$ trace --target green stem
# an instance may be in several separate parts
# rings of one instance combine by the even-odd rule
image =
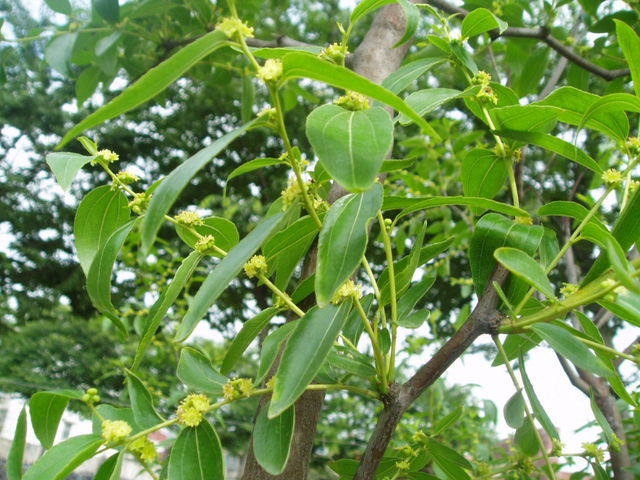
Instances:
[[[513,167],[513,163],[512,159],[508,158],[504,158],[505,163],[507,167],[508,174],[510,183],[510,187],[512,192],[513,203],[516,208],[520,208],[520,204],[519,200],[517,184]]]
[[[95,415],[99,418],[101,422],[104,422],[105,420],[103,417],[95,407],[92,403],[87,403],[87,404]]]
[[[378,218],[385,247],[385,251],[388,264],[389,282],[391,302],[391,321],[392,335],[391,350],[389,360],[388,381],[393,383],[395,375],[395,360],[397,337],[397,307],[395,275],[394,268],[393,255],[391,241],[389,234],[386,229],[386,226],[381,212],[378,212]]]
[[[528,405],[527,405],[526,401],[524,406],[528,421],[537,438],[539,444],[550,475],[552,480],[556,480],[555,473],[551,465],[550,460],[545,448],[544,443],[536,425]],[[497,347],[506,366],[513,383],[519,393],[523,390],[519,384],[519,382],[512,368],[508,357],[501,341],[500,340],[498,335],[493,335],[492,338]]]
[[[638,358],[624,353],[596,342],[591,341],[580,337],[575,337],[584,344],[594,349],[609,353],[633,362],[640,365],[640,360]]]
[[[290,298],[270,281],[265,275],[260,273],[257,277],[266,285],[277,295],[283,300],[286,305],[300,317],[304,317],[305,312],[301,310],[298,306],[294,304]]]
[[[359,299],[355,299],[355,306],[363,322],[365,329],[370,337],[374,353],[379,379],[381,383],[381,390],[384,395],[388,392],[388,385],[386,375],[386,369],[382,353],[379,345],[377,336],[373,331]]]
[[[340,337],[346,345],[353,349],[357,351],[358,350],[356,346],[346,337],[345,337],[341,332]]]

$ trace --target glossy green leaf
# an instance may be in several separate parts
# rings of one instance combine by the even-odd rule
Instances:
[[[399,300],[397,304],[397,316],[399,322],[409,316],[414,307],[433,285],[437,277],[436,272],[429,272],[421,281],[410,288]]]
[[[415,312],[407,317],[398,320],[396,323],[399,326],[410,329],[416,329],[422,326],[430,317],[430,311],[426,310],[420,310]]]
[[[113,474],[117,463],[119,459],[120,453],[116,453],[108,458],[106,461],[104,461],[98,470],[95,475],[94,480],[111,480]]]
[[[365,377],[375,376],[377,372],[374,366],[374,360],[371,358],[349,348],[341,348],[337,351],[331,351],[327,357],[327,362],[328,362],[335,367],[357,376]]]
[[[370,222],[377,214],[382,204],[383,192],[382,184],[376,183],[371,189],[361,194],[349,195],[342,197],[333,204],[326,217],[319,237],[318,250],[318,261],[315,284],[317,303],[322,308],[330,302],[336,292],[351,276],[360,263],[368,242],[368,226]]]
[[[323,49],[322,47],[310,46],[301,46],[297,47],[269,48],[250,48],[254,56],[259,58],[268,59],[272,58],[277,59],[282,59],[287,53],[303,53],[315,56],[319,55]],[[240,52],[242,49],[231,46]]]
[[[120,190],[113,190],[108,184],[97,188],[86,195],[77,210],[74,226],[75,243],[79,261],[86,275],[88,275],[93,259],[97,253],[105,244],[113,233],[128,222],[130,218],[130,211],[127,198]]]
[[[313,307],[300,319],[297,327],[287,342],[276,377],[275,385],[269,412],[269,418],[275,418],[291,406],[300,396],[318,372],[331,349],[344,324],[352,304],[351,300],[347,299],[338,305],[330,304],[324,308]]]
[[[596,480],[610,480],[611,478],[604,468],[598,464],[596,463],[591,463],[591,466],[594,472]]]
[[[440,58],[428,58],[415,61],[403,66],[391,74],[382,82],[382,86],[394,94],[398,94],[426,72],[438,65],[446,62],[446,59]]]
[[[392,48],[396,48],[406,43],[412,39],[418,29],[420,18],[420,12],[418,8],[407,0],[398,0],[404,11],[406,19],[406,26],[405,31],[402,37]]]
[[[576,219],[581,222],[586,219],[589,212],[585,207],[575,202],[563,201],[556,201],[543,205],[538,211],[538,215],[543,216],[564,216]],[[597,218],[591,217],[589,222],[599,228],[608,231],[607,227],[602,224]]]
[[[328,104],[314,110],[307,118],[306,129],[307,136],[319,160],[330,175],[344,187],[352,192],[362,192],[370,188],[377,176],[385,158],[393,145],[393,125],[390,115],[380,106],[358,111],[350,111],[336,105]]]
[[[585,114],[592,104],[600,98],[599,96],[582,91],[572,87],[561,87],[553,92],[546,98],[534,105],[551,105],[561,108],[565,111],[558,117],[559,121],[573,125],[579,125]],[[609,112],[595,115],[586,122],[586,127],[600,132],[620,141],[626,141],[629,133],[629,125],[627,116],[622,112]]]
[[[57,444],[36,461],[24,475],[23,480],[63,480],[80,465],[93,456],[98,449],[104,442],[104,438],[99,435],[82,435],[72,437],[61,443]]]
[[[559,253],[559,245],[555,231],[545,227],[544,230],[544,234],[539,249],[540,262],[546,272],[546,270]]]
[[[606,377],[609,377],[615,374],[591,352],[591,350],[567,331],[555,325],[545,324],[536,324],[531,326],[531,329],[539,335],[557,352],[572,362],[578,367],[595,374]]]
[[[511,272],[521,278],[541,292],[550,299],[555,299],[555,295],[554,290],[545,272],[538,262],[537,262],[526,253],[519,249],[508,247],[504,247],[497,249],[494,253],[494,257]]]
[[[134,374],[130,371],[126,370],[127,380],[127,385],[132,408],[136,422],[141,428],[146,429],[151,428],[165,420],[157,413],[154,406],[153,397],[141,380]]]
[[[167,60],[156,67],[150,70],[112,101],[97,110],[71,129],[64,137],[56,148],[60,148],[73,138],[82,132],[133,109],[154,97],[169,86],[203,58],[223,46],[227,44],[227,37],[220,31],[214,30],[188,45],[173,55]],[[208,149],[218,142],[214,142]]]
[[[396,160],[392,159],[384,161],[382,166],[379,173],[384,173],[399,170],[405,169],[413,165],[416,161],[418,157],[409,157],[411,158]]]
[[[231,250],[239,241],[239,234],[237,228],[233,222],[225,218],[219,217],[209,217],[202,219],[204,225],[197,225],[193,227],[202,236],[212,235],[215,239],[215,246],[227,252]],[[175,225],[176,231],[182,240],[192,248],[194,248],[199,238],[186,229],[179,225]],[[211,255],[216,257],[221,256],[216,252],[212,252]]]
[[[24,462],[24,456],[26,444],[27,428],[27,420],[26,403],[20,412],[14,434],[13,439],[6,463],[6,471],[8,480],[22,480],[23,476]]]
[[[521,428],[525,420],[525,402],[524,397],[521,391],[518,391],[508,400],[504,407],[504,414],[505,420],[508,426],[515,429]]]
[[[417,91],[407,97],[406,103],[422,117],[444,104],[454,99],[468,97],[474,97],[480,90],[480,86],[475,86],[463,91],[446,88],[435,88]],[[401,114],[398,121],[403,125],[408,125],[416,121],[406,114]]]
[[[297,304],[306,298],[315,291],[315,272],[314,274],[302,281],[298,286],[292,295],[292,299],[293,303]]]
[[[110,35],[99,40],[96,44],[95,50],[95,54],[99,57],[103,55],[121,39],[125,30],[120,29],[115,31]]]
[[[512,130],[527,132],[540,132],[547,133],[555,127],[558,116],[563,112],[560,108],[551,106],[529,105],[517,105],[498,108],[494,108],[489,112],[497,129]]]
[[[520,97],[523,97],[531,93],[536,93],[540,82],[547,71],[547,67],[549,62],[549,56],[551,49],[548,47],[541,47],[543,48],[538,48],[529,56],[524,65],[523,70],[527,74],[521,76],[517,86],[517,91]]]
[[[442,433],[447,430],[451,427],[458,423],[463,414],[463,406],[461,405],[444,417],[437,422],[433,430],[432,436],[436,436]]]
[[[400,98],[379,85],[343,67],[338,66],[313,56],[299,53],[289,53],[283,59],[283,82],[291,78],[301,77],[321,81],[340,88],[357,92],[370,97],[392,107],[400,113],[405,113],[417,123],[424,131],[428,135],[436,140],[440,139],[435,130]]]
[[[620,46],[630,68],[636,96],[640,97],[640,39],[634,30],[624,22],[617,19],[613,19],[616,25],[617,43]]]
[[[282,473],[286,467],[289,458],[295,426],[295,405],[293,405],[278,416],[271,419],[268,416],[270,401],[261,411],[256,421],[253,434],[253,446],[256,459],[263,469],[272,475],[278,475]]]
[[[391,348],[391,335],[388,328],[382,327],[379,332],[379,342],[382,354],[387,355]]]
[[[178,378],[187,386],[201,392],[218,395],[222,393],[222,388],[229,380],[214,368],[210,360],[198,351],[188,347],[186,347],[181,350],[177,371]]]
[[[474,149],[465,156],[462,162],[461,171],[461,177],[465,196],[470,197],[477,197],[491,199],[502,189],[508,176],[507,162],[492,151],[483,149]],[[479,215],[483,213],[484,209],[477,207],[472,207],[474,214]]]
[[[64,396],[49,392],[38,392],[33,396],[29,402],[29,408],[32,426],[35,434],[43,446],[47,449],[51,449],[53,444],[60,421],[69,401],[69,397]]]
[[[113,232],[95,255],[87,276],[87,292],[91,300],[95,307],[115,324],[125,337],[128,337],[128,332],[126,327],[120,318],[118,313],[111,302],[111,278],[114,264],[119,253],[126,238],[135,225],[139,217],[136,217],[123,225]]]
[[[120,13],[119,0],[92,0],[94,10],[105,20],[109,23],[114,24],[118,23],[120,20]]]
[[[618,296],[615,303],[603,300],[599,300],[597,303],[613,313],[622,319],[635,326],[640,327],[640,296],[632,292],[623,296]]]
[[[241,165],[232,171],[227,178],[223,191],[223,196],[226,196],[226,191],[229,183],[232,179],[249,172],[262,168],[269,166],[282,164],[286,164],[287,162],[278,159],[272,158],[258,158]]]
[[[596,420],[602,429],[609,445],[615,444],[615,435],[608,421],[598,406],[595,397],[594,392],[592,387],[590,387],[590,404]]]
[[[395,0],[362,0],[356,7],[353,11],[350,17],[350,23],[353,24],[370,12],[387,5],[398,2]]]
[[[78,106],[82,106],[86,100],[90,98],[94,93],[103,77],[101,69],[97,66],[91,66],[84,69],[78,78],[76,84],[76,95]]]
[[[599,165],[581,149],[577,149],[574,145],[561,139],[545,133],[537,132],[529,132],[500,129],[492,132],[499,136],[538,146],[563,156],[599,174],[603,173]]]
[[[448,55],[452,54],[451,48],[451,44],[447,40],[436,35],[427,35],[427,40],[435,46],[444,52]]]
[[[541,241],[544,231],[541,226],[528,226],[514,222],[498,214],[490,213],[481,218],[477,224],[470,242],[468,253],[475,286],[476,294],[480,297],[495,266],[496,262],[493,255],[495,250],[501,247],[510,247],[522,250],[528,255],[533,257]]]
[[[251,343],[268,324],[273,317],[278,312],[278,308],[271,307],[264,310],[254,317],[245,323],[240,331],[233,340],[227,351],[220,368],[221,375],[227,375],[231,370],[235,364],[242,356]]]
[[[474,470],[469,461],[453,449],[444,445],[429,437],[426,441],[426,446],[434,461],[451,480],[465,480],[470,479],[469,474],[463,469]]]
[[[470,71],[473,76],[477,75],[479,70],[469,51],[465,47],[465,45],[457,43],[452,42],[449,46],[452,56],[457,60],[459,64],[465,67]]]
[[[72,11],[72,7],[69,0],[45,0],[45,2],[49,8],[58,13],[66,15],[71,15]]]
[[[547,433],[551,439],[555,439],[560,440],[559,433],[545,411],[536,394],[532,384],[526,371],[524,356],[521,349],[519,356],[519,361],[520,371],[524,387],[535,417]],[[525,421],[525,425],[529,423]]]
[[[169,286],[165,289],[150,310],[145,320],[140,342],[138,346],[134,363],[130,370],[135,371],[140,364],[149,345],[153,339],[168,310],[174,303],[180,293],[192,276],[204,255],[194,251],[182,262]]]
[[[483,8],[478,8],[469,13],[463,20],[461,28],[461,38],[469,38],[494,29],[498,29],[501,34],[508,26],[507,23],[501,20],[489,11]]]
[[[60,152],[62,153],[52,153],[46,156],[46,160],[54,174],[59,184],[65,192],[67,191],[71,185],[76,175],[82,167],[94,160],[97,157],[81,155],[73,153]]]
[[[193,428],[187,427],[181,432],[172,448],[169,467],[168,480],[202,480],[225,479],[225,473],[224,456],[219,437],[208,420],[204,419],[199,425]]]
[[[624,93],[614,93],[601,98],[592,103],[590,107],[586,111],[577,129],[576,138],[581,130],[587,125],[588,121],[598,116],[613,112],[627,111],[636,112],[636,113],[640,112],[640,100],[638,97]]]
[[[626,258],[624,253],[616,240],[612,236],[606,240],[606,247],[609,257],[610,263],[616,275],[616,279],[625,287],[636,294],[640,294],[640,288],[637,281],[632,277],[629,267],[629,263]]]
[[[318,234],[318,228],[313,219],[309,216],[305,216],[295,222],[287,228],[273,236],[265,245],[263,252],[269,267],[269,277],[273,271],[277,269],[275,284],[279,289],[285,290],[296,267],[302,258],[307,252]]]
[[[57,36],[50,42],[45,51],[45,60],[50,66],[65,77],[70,78],[74,77],[73,73],[70,68],[70,62],[75,43],[78,36],[77,32],[67,33]]]
[[[266,219],[256,227],[235,247],[218,264],[203,283],[191,303],[177,330],[173,341],[177,343],[182,342],[188,338],[200,321],[222,293],[240,272],[244,265],[260,247],[268,235],[279,228],[282,220],[287,218],[282,213],[276,215]]]
[[[287,323],[281,326],[274,332],[267,336],[262,346],[260,358],[260,365],[256,377],[255,384],[257,385],[261,384],[268,374],[275,361],[283,343],[298,325],[298,321],[297,321]]]
[[[515,443],[522,451],[526,455],[531,457],[536,455],[540,450],[540,446],[534,430],[528,420],[522,423],[524,424],[516,430],[514,438]]]

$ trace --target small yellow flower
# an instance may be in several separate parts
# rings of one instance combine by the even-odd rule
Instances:
[[[210,400],[205,395],[201,394],[195,395],[197,394],[192,394],[187,397],[191,402],[192,406],[197,410],[201,412],[205,412],[210,406]]]
[[[616,169],[611,168],[602,174],[602,179],[605,183],[608,188],[612,188],[617,189],[621,186],[624,179],[623,173]]]
[[[632,179],[630,181],[629,188],[630,192],[635,192],[635,191],[640,185],[640,181],[639,181]]]
[[[112,151],[107,149],[104,149],[97,152],[97,156],[102,158],[103,161],[108,164],[109,163],[119,160],[119,155]],[[97,159],[90,163],[95,163],[98,159]]]
[[[617,286],[613,291],[614,294],[619,295],[625,296],[629,294],[629,291],[626,287],[622,286]]]
[[[595,444],[591,443],[583,442],[582,445],[583,448],[588,455],[594,457],[597,463],[599,464],[604,461],[604,453],[602,449],[597,447]]]
[[[367,97],[357,92],[349,91],[346,96],[342,96],[333,102],[335,105],[340,106],[348,110],[353,111],[358,111],[367,109],[371,108]]]
[[[627,145],[629,149],[633,155],[637,155],[640,154],[640,138],[636,137],[630,137],[628,141],[627,140]]]
[[[216,25],[216,29],[220,30],[229,38],[234,38],[238,32],[242,33],[243,37],[248,38],[253,38],[253,34],[254,30],[253,27],[248,27],[246,22],[242,22],[238,19],[231,18],[229,17],[225,17]]]
[[[120,443],[130,435],[132,431],[132,427],[125,421],[118,420],[114,421],[109,420],[105,420],[102,424],[102,436],[109,442]]]
[[[276,377],[275,375],[271,377],[266,384],[265,383],[266,388],[274,388],[275,386],[276,381]]]
[[[616,281],[614,279],[610,278],[607,279],[602,281],[601,284],[602,288],[607,289],[613,287],[616,283]]]
[[[184,410],[180,418],[180,422],[190,427],[194,427],[200,424],[202,420],[202,413],[194,408],[192,407]]]
[[[533,221],[532,217],[516,217],[515,220],[515,222],[520,224],[527,225],[533,225]]]
[[[215,238],[211,235],[206,235],[198,240],[195,245],[195,250],[200,253],[206,253],[214,249],[215,243]]]
[[[257,72],[256,76],[266,82],[276,83],[282,76],[283,72],[283,65],[281,59],[267,59],[264,66],[260,67]]]
[[[268,269],[266,258],[262,255],[256,255],[251,258],[251,260],[245,264],[244,269],[245,272],[249,278],[252,278],[259,275],[263,275],[267,273]]]
[[[355,284],[352,280],[349,280],[343,284],[334,295],[330,303],[337,304],[341,303],[345,298],[351,297],[358,299],[362,298],[361,287]]]
[[[624,445],[626,443],[625,442],[619,439],[615,433],[613,433],[613,437],[612,441],[609,446],[611,451],[612,450],[617,453],[621,452],[620,451],[620,445]]]
[[[250,397],[254,389],[253,387],[253,383],[252,379],[248,378],[243,378],[238,380],[238,387],[241,393],[246,397]]]
[[[473,77],[472,81],[472,85],[479,85],[488,86],[491,81],[491,75],[484,71],[480,71]]]
[[[283,200],[283,210],[285,210],[293,204],[297,198],[301,197],[302,191],[297,180],[295,178],[288,181],[289,185],[285,191],[284,189],[281,193]],[[308,186],[305,182],[305,189],[308,190]]]
[[[563,283],[563,287],[560,290],[560,292],[565,298],[576,293],[579,289],[579,286],[574,284],[567,283]]]
[[[281,309],[287,309],[289,308],[287,304],[283,298],[281,296],[277,296],[276,300],[274,304],[274,307]],[[284,294],[289,301],[291,301],[291,297],[288,294],[284,293]]]
[[[223,398],[228,401],[230,401],[234,400],[237,396],[237,392],[233,384],[229,383],[228,383],[223,386]]]
[[[412,437],[414,441],[421,444],[425,444],[428,438],[424,432],[420,430],[419,430]]]
[[[205,395],[199,394],[190,394],[183,400],[177,410],[178,419],[181,424],[184,424],[190,427],[194,427],[200,424],[203,417],[210,405],[210,401]]]
[[[321,58],[327,58],[332,60],[337,63],[342,63],[342,61],[345,57],[348,51],[342,49],[340,44],[335,43],[322,50],[319,56]]]
[[[562,451],[566,446],[566,444],[562,443],[559,439],[555,438],[553,438],[554,452],[557,456],[561,455]]]
[[[134,213],[138,214],[143,213],[147,209],[152,196],[145,193],[141,193],[139,194],[135,194],[134,199],[130,201],[128,206]]]
[[[204,223],[197,212],[191,211],[183,211],[175,217],[175,220],[185,225],[189,226],[204,225]]]
[[[122,184],[127,185],[128,185],[136,181],[140,180],[140,177],[137,176],[127,170],[119,172],[116,176],[116,177]]]
[[[158,455],[154,444],[146,436],[140,438],[133,442],[129,446],[129,450],[139,455],[140,459],[147,463],[154,461]]]
[[[404,460],[399,462],[396,462],[395,466],[399,469],[402,470],[409,470],[411,466],[411,465],[408,461]]]

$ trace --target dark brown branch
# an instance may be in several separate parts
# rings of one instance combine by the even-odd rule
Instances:
[[[388,395],[383,399],[385,406],[363,456],[355,476],[353,480],[370,480],[374,479],[384,454],[402,417],[411,404],[449,368],[480,335],[496,333],[503,316],[496,308],[500,298],[493,286],[494,281],[503,286],[508,276],[508,272],[505,268],[498,264],[493,272],[478,304],[465,323],[408,382],[401,386],[397,384],[392,384]]]

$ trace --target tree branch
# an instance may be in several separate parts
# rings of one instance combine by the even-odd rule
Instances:
[[[578,375],[572,368],[568,361],[563,357],[556,353],[556,355],[565,373],[569,379],[572,385],[581,391],[588,396],[590,395],[589,385],[585,381],[581,379]]]

